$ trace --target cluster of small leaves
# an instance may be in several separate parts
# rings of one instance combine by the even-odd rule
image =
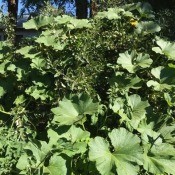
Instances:
[[[2,29],[1,33],[2,31],[6,37],[6,39],[9,43],[14,44],[15,38],[15,19],[13,17],[9,17],[9,16],[3,14],[3,5],[0,9],[0,19],[1,31]]]
[[[1,122],[0,139],[0,174],[48,175],[82,175],[87,174],[92,175],[96,174],[106,175],[169,174],[175,175],[175,147],[175,123],[174,119],[175,109],[175,82],[174,78],[175,74],[175,44],[155,35],[160,31],[160,27],[154,21],[154,16],[149,4],[138,3],[126,5],[121,8],[111,8],[103,12],[99,12],[92,20],[80,20],[64,15],[60,16],[42,15],[32,19],[23,25],[27,29],[35,29],[38,35],[27,42],[19,45],[17,49],[11,49],[11,45],[7,42],[0,42],[0,118]]]
[[[162,37],[162,35],[166,37],[170,40],[174,40],[175,35],[174,26],[175,28],[174,20],[175,12],[173,8],[171,9],[161,9],[157,11],[155,16],[156,16],[157,21],[160,25],[162,30],[161,30],[160,34]]]

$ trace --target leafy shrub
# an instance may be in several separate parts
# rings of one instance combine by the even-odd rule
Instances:
[[[162,9],[158,11],[157,10],[155,17],[156,15],[156,18],[161,27],[161,31],[160,34],[164,36],[165,37],[166,37],[170,40],[174,41],[175,35],[174,29],[175,25],[173,21],[174,21],[175,12],[174,9]]]
[[[159,25],[154,22],[154,16],[148,4],[137,3],[98,13],[94,19],[88,20],[79,20],[65,15],[56,17],[48,16],[37,16],[23,25],[27,29],[37,29],[39,36],[25,41],[15,49],[11,49],[11,45],[6,42],[0,42],[0,99],[1,103],[0,110],[1,115],[0,174],[55,175],[73,174],[77,175],[92,174],[113,175],[111,174],[126,175],[149,174],[175,174],[175,152],[174,145],[175,141],[174,104],[174,89],[175,85],[174,78],[175,71],[174,58],[175,43],[167,41],[156,36],[160,30]]]

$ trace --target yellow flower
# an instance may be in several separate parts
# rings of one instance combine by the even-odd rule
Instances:
[[[135,27],[138,23],[138,21],[134,19],[131,19],[130,22],[131,25]]]

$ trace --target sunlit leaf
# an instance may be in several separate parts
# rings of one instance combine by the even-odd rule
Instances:
[[[60,137],[62,137],[67,138],[65,139],[72,141],[70,142],[75,143],[77,141],[85,140],[86,139],[90,137],[90,133],[88,131],[84,131],[80,128],[75,127],[77,126],[72,125],[70,129],[64,134]]]
[[[6,92],[3,87],[0,86],[0,99]]]
[[[44,173],[49,173],[49,175],[66,175],[67,173],[66,162],[62,157],[55,154],[50,158],[49,163],[50,164],[46,167],[44,167]]]
[[[33,59],[32,58],[32,63],[30,64],[32,68],[40,69],[45,67],[46,66],[46,62],[45,59],[37,57]]]
[[[109,150],[109,145],[108,143],[104,138],[100,137],[95,137],[89,144],[90,148],[89,155],[89,159],[92,161],[96,161],[96,165],[99,172],[103,175],[108,175],[110,172],[114,164],[114,160],[113,160],[111,152]]]
[[[58,24],[64,24],[69,23],[72,19],[72,17],[67,15],[63,15],[61,16],[56,16],[58,17],[54,18],[54,21]]]
[[[132,51],[129,55],[129,52],[127,51],[124,53],[119,54],[120,56],[117,61],[117,63],[123,67],[124,68],[128,70],[128,72],[133,73],[140,69],[149,67],[152,63],[153,62],[149,55],[148,54],[144,54],[140,53],[138,54],[134,51]]]
[[[98,112],[98,103],[94,103],[92,99],[86,94],[83,94],[79,96],[75,96],[69,100],[69,99],[64,98],[63,100],[59,102],[59,107],[54,108],[53,107],[51,111],[54,113],[54,122],[58,122],[61,125],[71,125],[77,122],[81,122],[84,118],[85,119],[86,114],[92,115]]]
[[[174,170],[175,162],[175,156],[174,158],[175,153],[175,149],[172,145],[163,143],[158,143],[160,144],[154,145],[152,146],[150,151],[149,151],[147,155],[145,153],[144,160],[144,167],[147,171],[152,173],[155,174],[162,174],[166,173],[171,174],[175,174],[175,168]]]
[[[36,29],[37,30],[42,27],[48,25],[53,21],[53,17],[45,16],[40,16],[33,18],[28,21],[27,22],[23,24],[23,27],[26,29]]]
[[[119,128],[121,129],[114,129],[110,134],[109,132],[109,137],[113,146],[114,149],[111,153],[109,150],[109,144],[103,138],[99,137],[97,137],[90,142],[89,147],[90,145],[89,157],[91,161],[95,161],[98,170],[102,175],[106,175],[110,174],[111,171],[114,166],[118,175],[137,175],[138,171],[139,171],[139,167],[135,165],[135,163],[140,164],[138,165],[142,164],[142,150],[140,146],[140,139],[136,136],[129,132],[125,129],[123,128]]]
[[[70,23],[73,24],[68,26],[72,29],[74,29],[89,28],[91,28],[92,27],[88,20],[86,19],[81,20],[77,19],[72,19],[71,18]]]
[[[136,30],[139,34],[142,33],[144,35],[148,34],[153,33],[159,32],[161,29],[159,25],[152,21],[141,21],[143,22],[139,22],[136,26]]]
[[[14,102],[14,104],[18,105],[22,104],[26,101],[26,97],[25,99],[24,95],[20,95],[19,97],[18,95]]]
[[[98,15],[97,13],[96,18],[106,18],[110,20],[116,19],[120,19],[122,17],[118,14],[121,12],[124,12],[124,10],[119,8],[115,9],[109,8],[108,11],[104,12],[98,12]]]
[[[165,89],[173,89],[171,88],[175,87],[175,78],[174,80],[175,72],[175,68],[174,68],[159,66],[160,67],[153,68],[151,71],[152,75],[158,80],[151,80],[147,82],[147,86],[149,87],[153,86],[154,90],[159,91],[163,91]]]
[[[34,57],[40,53],[37,53],[36,49],[32,46],[26,46],[24,47],[23,47],[17,50],[16,53],[18,53],[22,55],[26,58],[32,58],[30,59],[36,58]]]
[[[168,57],[168,59],[173,60],[175,60],[175,43],[170,42],[159,38],[156,42],[159,47],[153,47],[152,50],[157,53],[164,55]]]
[[[18,161],[16,166],[19,170],[23,170],[30,166],[29,159],[28,161],[28,156],[25,154],[21,156]]]
[[[63,44],[59,42],[57,37],[53,34],[51,35],[45,36],[41,36],[37,38],[36,42],[41,43],[42,43],[46,46],[48,46],[52,47],[57,50],[63,50],[65,45],[65,43]]]
[[[148,102],[146,101],[142,101],[139,95],[135,94],[128,97],[128,104],[131,108],[130,115],[131,115],[131,119],[130,123],[132,126],[132,127],[136,129],[138,126],[141,120],[143,120],[146,116],[146,108],[150,106]]]

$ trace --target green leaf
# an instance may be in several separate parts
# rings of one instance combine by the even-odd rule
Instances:
[[[24,26],[23,27],[26,29],[35,29],[37,30],[42,27],[50,24],[53,22],[53,17],[47,16],[40,16],[33,18],[28,21],[22,25]]]
[[[36,51],[35,47],[31,46],[27,46],[23,47],[17,50],[16,53],[18,53],[24,56],[24,58],[28,58],[32,59],[36,57],[39,53]]]
[[[144,167],[147,171],[152,173],[155,174],[162,174],[166,173],[175,175],[173,174],[175,174],[175,168],[174,170],[175,164],[175,156],[174,158],[175,153],[175,149],[172,145],[160,142],[159,144],[155,145],[153,145],[151,149],[148,153],[144,155]]]
[[[51,150],[50,145],[48,144],[44,141],[39,141],[41,142],[34,140],[33,141],[28,143],[25,147],[24,149],[26,150],[30,150],[33,154],[33,157],[34,155],[36,161],[36,165],[34,166],[40,165],[38,164],[43,163],[45,162],[41,162],[44,160]]]
[[[37,57],[33,59],[32,58],[32,63],[30,64],[32,68],[41,69],[45,67],[46,66],[46,62],[45,59],[44,59]]]
[[[141,99],[139,95],[135,94],[130,96],[129,96],[127,100],[128,100],[128,104],[131,108],[130,115],[131,115],[131,119],[130,123],[134,129],[137,129],[138,126],[142,119],[143,120],[146,116],[146,108],[150,106],[148,102],[149,101],[141,101]]]
[[[112,8],[109,8],[108,11],[100,12],[98,12],[97,16],[96,14],[96,18],[102,18],[100,19],[106,18],[110,20],[119,19],[121,19],[121,17],[120,13],[125,11],[121,8],[115,8],[117,9]]]
[[[121,98],[116,98],[113,105],[111,105],[111,109],[121,117],[121,122],[126,122],[126,123],[129,128],[131,127],[135,129],[137,129],[141,121],[146,118],[147,108],[148,107],[150,106],[148,102],[149,101],[142,101],[140,96],[136,94],[134,94],[126,98],[126,100],[125,100]]]
[[[25,90],[26,94],[31,95],[34,99],[38,100],[37,99],[45,100],[50,97],[49,93],[50,92],[46,91],[45,87],[41,86],[42,87],[36,86],[33,86],[29,87],[29,88]]]
[[[22,154],[18,161],[16,167],[20,170],[25,170],[28,166],[29,168],[30,164],[28,159],[28,155],[26,154],[23,155]]]
[[[5,56],[9,55],[10,51],[11,51],[12,45],[7,41],[0,41],[0,60],[3,60],[8,57]]]
[[[90,23],[89,24],[89,20],[85,19],[80,19],[82,20],[78,19],[71,19],[70,22],[72,25],[67,26],[72,29],[76,29],[87,28],[91,28],[92,27]]]
[[[119,90],[119,92],[126,91],[128,92],[130,89],[137,89],[141,88],[141,80],[138,76],[130,75],[126,76],[126,73],[117,72],[115,75],[116,76],[114,76],[109,80],[110,86],[112,86]]]
[[[141,133],[142,143],[143,144],[145,145],[149,143],[150,141],[150,137],[152,140],[156,140],[157,139],[158,142],[160,140],[156,138],[158,138],[159,138],[160,134],[159,132],[156,132],[152,129],[154,129],[154,122],[150,122],[148,125],[146,119],[148,118],[145,118],[145,119],[141,121],[137,129],[138,132]]]
[[[113,129],[111,133],[109,133],[109,137],[111,141],[112,145],[114,149],[111,153],[109,150],[109,145],[107,141],[100,137],[97,137],[90,142],[89,144],[90,148],[89,155],[89,159],[92,161],[96,161],[96,166],[98,170],[102,175],[106,175],[110,174],[111,170],[115,166],[117,174],[120,175],[137,175],[139,170],[139,169],[138,165],[142,165],[142,156],[143,152],[140,146],[140,138],[135,135],[134,135],[123,128],[119,128],[121,129]]]
[[[71,141],[72,143],[76,143],[75,142],[84,140],[88,138],[90,138],[90,133],[88,131],[84,131],[80,128],[75,127],[77,126],[72,125],[70,129],[64,134],[60,137],[62,137],[66,138],[66,139]]]
[[[54,113],[54,118],[53,122],[57,122],[61,125],[71,125],[82,120],[87,114],[92,115],[98,112],[98,103],[94,103],[92,99],[86,94],[82,94],[78,96],[73,96],[70,100],[65,98],[59,103],[59,107],[54,108],[53,107],[51,111]]]
[[[119,54],[120,57],[118,58],[117,63],[123,67],[124,68],[128,70],[128,72],[133,73],[134,73],[138,70],[140,69],[149,67],[152,63],[153,62],[149,55],[148,54],[144,54],[144,55],[141,53],[137,54],[136,51],[132,51],[130,55],[127,50],[125,53],[123,53]]]
[[[59,103],[59,107],[53,108],[50,110],[54,113],[54,117],[53,122],[58,122],[63,125],[71,125],[77,121],[82,119],[83,117],[84,116],[79,116],[79,114],[77,110],[75,108],[71,101],[67,99],[64,99]]]
[[[158,132],[162,135],[164,140],[168,143],[174,144],[175,142],[175,124],[170,126],[165,125],[158,130]]]
[[[0,98],[3,97],[3,96],[6,92],[3,87],[0,86]]]
[[[123,109],[125,104],[123,103],[126,101],[122,98],[118,98],[120,97],[114,99],[116,100],[114,101],[112,106],[111,104],[110,107],[113,111],[113,112],[118,113],[120,109]]]
[[[72,149],[73,147],[73,152],[76,154],[84,154],[87,150],[87,144],[88,146],[87,142],[89,141],[84,142],[86,141],[81,141],[83,142],[77,142],[73,145]]]
[[[127,69],[130,73],[134,73],[134,68],[136,67],[132,64],[132,60],[133,60],[135,56],[135,52],[131,52],[131,56],[128,52],[127,50],[125,53],[122,53],[118,55],[121,57],[118,58],[117,63],[121,65],[123,68]]]
[[[156,42],[159,47],[153,47],[152,50],[157,53],[167,56],[169,60],[175,60],[175,43],[172,43],[168,41],[166,41],[162,39],[158,38]]]
[[[70,129],[65,133],[60,136],[60,138],[66,138],[69,142],[70,140],[70,142],[72,146],[72,150],[69,150],[73,152],[70,152],[70,156],[80,153],[83,153],[87,151],[87,144],[90,139],[90,133],[88,131],[84,131],[80,128],[75,127],[77,126],[72,125]]]
[[[17,81],[19,81],[23,79],[25,79],[25,77],[27,73],[26,74],[27,71],[25,69],[17,68],[17,74],[16,72]]]
[[[67,173],[66,161],[60,156],[59,156],[55,154],[50,158],[49,163],[50,164],[46,167],[44,167],[44,173],[49,173],[49,175],[66,175]]]
[[[63,16],[58,16],[55,18],[54,19],[57,24],[64,24],[69,23],[72,19],[72,17],[67,15],[61,15]]]
[[[151,74],[157,79],[159,80],[157,81],[151,80],[147,82],[147,86],[149,87],[153,86],[154,90],[159,91],[163,91],[165,89],[173,89],[171,88],[175,87],[175,78],[174,80],[175,74],[175,68],[159,66],[159,67],[154,68],[151,70]]]
[[[56,50],[63,50],[65,46],[65,43],[61,43],[58,39],[53,33],[52,35],[45,36],[47,35],[42,36],[42,35],[36,39],[37,44],[38,43],[42,43],[46,46],[50,46],[54,48]]]
[[[138,2],[136,5],[136,7],[142,18],[143,17],[146,18],[144,17],[149,18],[154,18],[154,17],[151,5],[148,3],[146,3],[142,2],[144,3]]]
[[[17,67],[13,64],[10,64],[7,68],[7,70],[14,72],[15,72],[16,68]]]
[[[6,66],[9,62],[10,61],[6,60],[0,64],[0,74],[5,74],[6,72]]]
[[[136,32],[140,34],[141,33],[144,35],[152,33],[159,32],[161,29],[159,25],[152,21],[141,21],[143,22],[139,22],[136,26]]]
[[[138,136],[133,134],[130,132],[129,132],[124,128],[120,128],[118,129],[113,129],[111,133],[109,133],[109,137],[114,148],[114,154],[119,156],[121,159],[126,160],[129,162],[137,162],[138,164],[142,164],[142,155],[143,151],[140,146],[140,140]]]
[[[47,135],[49,139],[49,145],[54,146],[52,145],[56,145],[58,140],[59,140],[60,137],[57,132],[51,129],[48,129],[47,131]]]
[[[16,106],[23,104],[26,100],[24,96],[25,95],[19,95],[21,96],[17,96],[14,102],[14,104],[18,105]]]
[[[114,164],[114,160],[113,160],[111,152],[109,150],[109,146],[108,142],[104,139],[100,137],[95,137],[89,144],[90,148],[89,153],[89,159],[92,161],[96,161],[96,166],[99,172],[103,175],[109,175],[112,168]]]
[[[175,106],[175,95],[173,91],[173,93],[171,92],[169,93],[164,93],[164,99],[165,99],[167,103],[170,107]]]
[[[53,46],[53,42],[54,44],[56,42],[56,38],[53,34],[52,36],[48,35],[49,36],[41,36],[36,39],[37,44],[38,43],[42,43],[46,46]]]
[[[16,53],[18,53],[22,55],[27,55],[25,54],[29,53],[30,50],[35,48],[32,46],[26,46],[24,47],[23,47],[17,50]]]

